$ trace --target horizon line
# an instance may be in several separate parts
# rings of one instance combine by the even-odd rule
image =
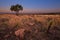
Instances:
[[[25,15],[60,15],[60,12],[51,13],[53,12],[49,13],[19,13],[17,14]],[[5,12],[7,13],[3,12],[0,12],[0,14],[15,14],[17,13],[9,13]]]

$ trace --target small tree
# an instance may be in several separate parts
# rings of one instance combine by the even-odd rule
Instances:
[[[16,4],[17,5],[12,5],[10,9],[11,11],[15,11],[17,16],[20,10],[21,12],[23,9],[22,5]]]

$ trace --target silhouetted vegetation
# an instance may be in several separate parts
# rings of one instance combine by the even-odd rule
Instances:
[[[23,9],[22,5],[16,4],[17,5],[12,5],[10,9],[11,11],[15,11],[17,16],[20,10],[21,12]]]

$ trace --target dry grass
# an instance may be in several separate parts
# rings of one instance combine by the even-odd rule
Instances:
[[[51,31],[55,31],[55,29],[53,30],[53,28],[56,26],[57,28],[60,28],[59,26],[60,26],[60,15],[18,15],[18,16],[12,14],[2,14],[0,15],[0,26],[1,24],[7,24],[9,29],[13,28],[17,23],[19,27],[19,31],[20,29],[24,29],[25,31],[24,31],[23,35],[24,35],[24,33],[25,33],[25,36],[22,37],[25,37],[25,40],[53,40],[54,38],[53,36],[52,39],[51,38],[47,36],[47,34],[45,32],[46,32],[51,21],[52,21],[51,29],[50,32],[52,32],[52,34],[54,34],[54,32]],[[2,21],[2,20],[6,20],[7,19],[8,21]],[[55,40],[59,40],[59,39],[55,39]],[[30,31],[30,33],[28,33]],[[27,31],[27,32],[24,32]],[[57,35],[59,35],[57,34]],[[28,35],[26,36],[26,35]],[[17,31],[18,31],[18,30]],[[28,33],[28,34],[27,34]],[[29,37],[28,37],[29,36]]]

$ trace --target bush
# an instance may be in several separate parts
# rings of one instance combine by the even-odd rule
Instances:
[[[2,18],[1,17],[0,22],[6,22],[10,20],[6,18]]]

